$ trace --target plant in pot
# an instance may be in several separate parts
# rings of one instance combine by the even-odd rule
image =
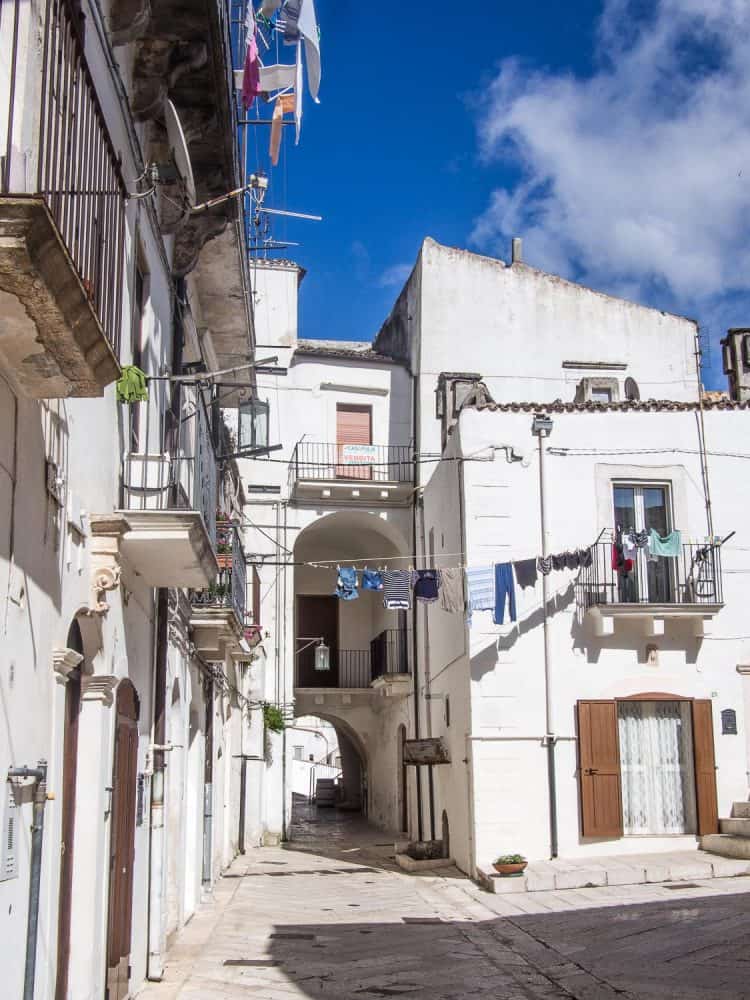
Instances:
[[[517,876],[522,874],[528,863],[526,858],[519,854],[506,854],[498,856],[493,863],[495,870],[502,876]]]

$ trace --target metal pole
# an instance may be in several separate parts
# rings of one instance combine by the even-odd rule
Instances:
[[[545,724],[546,732],[544,740],[547,752],[550,840],[550,856],[555,859],[558,854],[558,834],[556,792],[555,744],[551,676],[550,628],[548,615],[549,579],[548,574],[542,574],[543,641],[544,655],[545,701]],[[548,557],[548,529],[546,507],[545,433],[541,430],[532,430],[538,435],[539,462],[540,519],[542,556]]]
[[[436,838],[435,811],[434,783],[433,770],[433,766],[431,763],[428,767],[428,782],[429,794],[430,816],[430,827],[431,839],[433,842]]]
[[[47,762],[41,759],[36,768],[21,767],[8,769],[8,778],[34,778],[36,782],[32,814],[29,898],[23,1000],[34,1000],[35,973],[38,932],[41,872],[46,791]]]

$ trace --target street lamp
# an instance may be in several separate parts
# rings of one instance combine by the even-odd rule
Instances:
[[[330,650],[329,646],[325,644],[324,637],[298,637],[298,642],[304,642],[305,645],[296,650],[295,657],[315,643],[316,646],[314,667],[315,671],[324,672],[330,670]]]

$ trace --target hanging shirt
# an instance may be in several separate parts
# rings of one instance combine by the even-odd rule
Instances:
[[[624,558],[632,560],[636,558],[638,545],[637,546],[632,533],[626,533],[628,534],[623,534],[622,539],[623,552]]]
[[[531,587],[535,587],[537,580],[537,560],[533,558],[514,562],[513,565],[516,581],[519,587],[524,588]]]
[[[382,591],[384,586],[382,574],[377,571],[364,568],[362,575],[362,589],[367,590]]]
[[[652,556],[659,556],[671,558],[675,558],[679,556],[681,547],[681,535],[679,530],[675,530],[665,536],[661,536],[652,528],[649,534],[649,551]]]
[[[338,568],[337,585],[334,596],[344,600],[354,600],[359,598],[359,594],[357,588],[357,574],[355,568],[352,567],[348,568]]]
[[[393,571],[386,571],[383,575],[383,591],[384,597],[383,604],[386,609],[393,610],[409,610],[411,606],[411,573],[407,570],[397,570]]]
[[[296,64],[275,64],[270,66],[261,66],[259,69],[259,83],[261,92],[265,93],[270,91],[291,89],[295,86],[296,76]]]
[[[275,101],[273,110],[269,153],[272,165],[278,165],[281,140],[283,114],[295,112],[295,98],[294,94],[282,94]]]
[[[546,576],[552,572],[553,568],[552,556],[541,557],[541,556],[537,558],[537,567],[542,574]]]
[[[249,108],[257,95],[261,92],[260,85],[260,65],[256,37],[256,29],[253,0],[248,0],[245,26],[246,30],[246,51],[243,75],[242,102],[245,109]]]
[[[495,592],[494,571],[493,567],[479,567],[466,569],[469,598],[469,611],[494,610],[495,604]]]
[[[285,0],[282,10],[284,22],[284,40],[285,44],[294,44],[298,42],[300,37],[299,21],[303,0]]]
[[[314,4],[314,0],[301,0],[301,8],[298,19],[298,28],[304,39],[307,70],[308,88],[313,99],[317,104],[321,75],[321,67],[319,33]]]
[[[437,601],[441,584],[439,571],[434,569],[421,569],[413,572],[412,577],[415,598],[424,603],[431,603]]]
[[[459,567],[440,570],[441,583],[440,590],[440,603],[443,610],[452,613],[462,613],[465,607],[463,581],[463,572]]]

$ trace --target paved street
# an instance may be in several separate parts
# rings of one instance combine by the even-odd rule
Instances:
[[[668,992],[677,1000],[700,1000],[750,997],[750,876],[661,885],[618,886],[503,896],[486,894],[453,869],[423,876],[406,875],[395,867],[391,838],[371,829],[360,818],[305,807],[294,829],[295,841],[285,848],[257,848],[236,861],[207,903],[174,942],[163,983],[150,985],[139,995],[148,1000],[251,997],[263,1000],[314,998],[357,1000],[404,996],[418,1000],[493,998],[500,1000],[551,1000],[555,998],[657,998]]]

